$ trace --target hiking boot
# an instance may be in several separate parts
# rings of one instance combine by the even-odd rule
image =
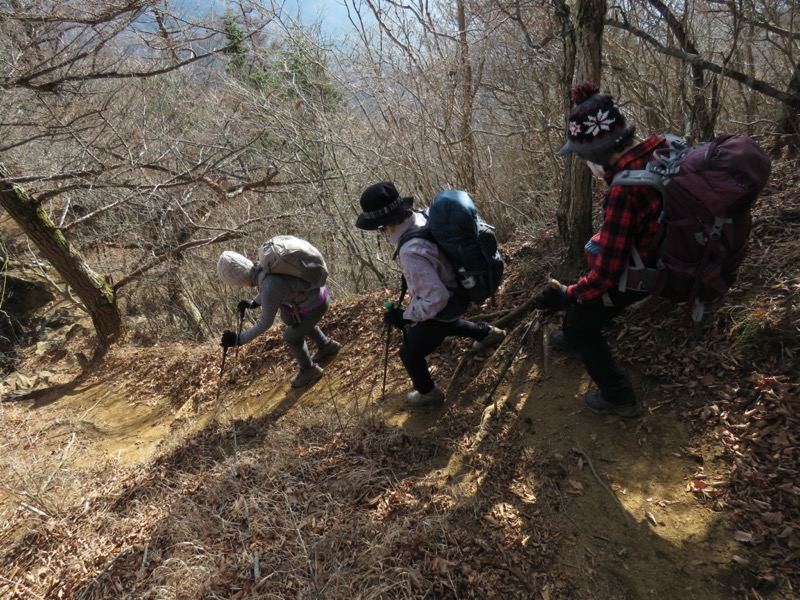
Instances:
[[[322,377],[324,373],[324,369],[313,363],[309,367],[300,370],[296,376],[291,379],[291,386],[297,388],[306,386],[316,381]]]
[[[506,331],[500,329],[492,326],[489,331],[489,332],[482,340],[473,342],[471,349],[476,352],[478,351],[495,346],[502,342],[506,336]]]
[[[339,351],[341,347],[341,344],[331,339],[328,343],[319,348],[311,358],[312,362],[317,363],[323,362],[325,360],[336,355]]]
[[[442,390],[435,386],[430,392],[423,394],[415,390],[407,394],[407,403],[413,407],[420,407],[431,406],[440,404],[444,401],[445,395]]]
[[[550,346],[561,351],[573,351],[575,350],[570,343],[563,331],[559,329],[550,332],[548,337]]]
[[[641,415],[641,408],[635,400],[631,403],[621,404],[612,403],[604,400],[599,390],[595,389],[586,393],[583,397],[584,402],[589,409],[594,412],[600,414],[611,414],[626,417],[635,417]]]

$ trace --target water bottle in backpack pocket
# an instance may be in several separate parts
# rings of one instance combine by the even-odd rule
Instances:
[[[472,275],[467,274],[467,273],[463,266],[458,269],[458,276],[460,285],[464,288],[468,290],[474,288],[477,283],[476,278]]]

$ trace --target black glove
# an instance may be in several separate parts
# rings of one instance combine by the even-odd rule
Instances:
[[[238,345],[238,336],[235,332],[228,330],[224,330],[221,340],[221,346],[226,349],[230,347]]]
[[[567,294],[567,287],[559,283],[557,287],[549,283],[535,298],[535,307],[544,311],[548,315],[564,309],[568,307],[570,303]]]
[[[240,315],[244,315],[244,314],[247,309],[251,309],[256,308],[260,306],[256,301],[245,300],[241,300],[237,305],[237,309]]]
[[[411,322],[403,317],[403,311],[401,307],[392,306],[385,311],[383,318],[385,324],[402,330],[406,324]]]

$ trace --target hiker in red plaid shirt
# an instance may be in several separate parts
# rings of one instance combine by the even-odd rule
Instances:
[[[585,245],[590,271],[573,285],[548,285],[536,298],[536,306],[550,313],[566,309],[562,329],[551,333],[550,342],[555,348],[576,350],[580,353],[587,371],[597,388],[586,393],[583,398],[587,407],[597,413],[634,417],[642,413],[633,386],[617,366],[602,330],[626,307],[645,298],[649,294],[640,283],[629,278],[628,267],[632,265],[631,250],[636,247],[646,267],[654,267],[658,257],[652,243],[657,233],[662,204],[660,193],[651,186],[616,186],[609,188],[602,202],[603,219],[599,232]],[[557,154],[575,153],[584,160],[595,175],[602,178],[610,185],[615,174],[626,169],[643,169],[652,158],[654,150],[667,146],[664,136],[652,135],[643,141],[636,137],[635,127],[627,122],[613,97],[589,81],[571,87],[571,97],[575,106],[570,113],[566,144]]]

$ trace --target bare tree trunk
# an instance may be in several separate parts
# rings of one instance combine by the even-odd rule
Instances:
[[[590,80],[600,84],[603,27],[607,5],[606,0],[577,0],[574,30],[569,17],[569,12],[565,4],[555,7],[562,20],[562,30],[564,34],[565,67],[563,80],[566,99],[565,105],[569,106],[568,85],[574,81]],[[562,240],[567,248],[567,262],[577,266],[584,258],[583,246],[592,234],[592,180],[590,172],[574,154],[569,154],[566,161],[566,170],[562,184],[560,204],[557,213],[559,232]]]
[[[787,158],[796,158],[800,152],[800,111],[788,105],[783,105],[779,114],[778,131],[780,135],[776,150],[787,149]],[[796,96],[800,96],[800,61],[795,66],[794,71],[787,87],[787,92]]]
[[[711,113],[705,95],[706,82],[704,70],[695,63],[689,62],[688,66],[691,83],[687,101],[690,115],[690,136],[696,141],[712,139],[714,135],[714,123],[715,119]],[[678,43],[679,47],[687,53],[695,55],[699,54],[694,42],[690,37],[684,25],[674,14],[665,3],[660,0],[649,0],[650,4],[661,14]]]
[[[206,333],[212,333],[205,325],[203,317],[186,288],[183,280],[180,276],[186,262],[183,256],[179,256],[176,261],[178,266],[171,270],[168,287],[169,306],[174,309],[173,318],[179,326],[185,327],[187,332],[200,338]],[[184,322],[180,323],[175,317],[179,315],[183,317]]]
[[[119,338],[122,328],[122,321],[114,293],[108,283],[86,265],[81,256],[68,242],[42,209],[37,201],[12,184],[0,181],[0,204],[34,242],[43,255],[56,269],[67,285],[72,287],[85,306],[92,319],[95,330],[102,345],[106,346]],[[0,167],[0,177],[6,177],[6,171]]]
[[[463,180],[467,191],[474,196],[477,191],[477,181],[475,161],[475,151],[472,126],[473,116],[473,77],[467,33],[465,9],[463,0],[457,0],[457,14],[459,33],[459,41],[462,76],[462,101],[461,144],[463,148],[462,158],[463,162]]]

